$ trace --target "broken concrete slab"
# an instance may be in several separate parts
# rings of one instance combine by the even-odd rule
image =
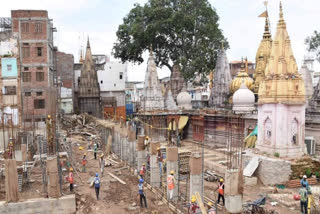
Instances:
[[[248,177],[252,176],[258,167],[260,162],[259,157],[255,156],[257,157],[253,157],[245,168],[243,172],[243,175]]]

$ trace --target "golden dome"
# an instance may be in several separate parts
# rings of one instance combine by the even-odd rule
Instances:
[[[247,59],[246,62],[246,70],[243,62],[241,65],[241,69],[240,72],[238,72],[237,76],[233,79],[230,85],[230,90],[232,94],[239,89],[243,81],[245,81],[244,82],[248,89],[252,90],[254,86],[254,80],[250,77],[249,76],[246,71],[247,69]]]

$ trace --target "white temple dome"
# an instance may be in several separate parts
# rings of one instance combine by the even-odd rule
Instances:
[[[190,94],[188,92],[184,91],[180,92],[177,96],[177,100],[178,106],[184,109],[188,110],[192,109],[192,105],[191,103],[192,99]]]
[[[255,110],[254,103],[255,105],[255,97],[253,92],[247,88],[247,87],[243,82],[242,84],[238,90],[233,94],[233,111],[236,113],[240,114],[245,113],[249,113]]]

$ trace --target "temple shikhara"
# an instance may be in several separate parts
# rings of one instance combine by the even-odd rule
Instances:
[[[220,11],[220,1],[201,0],[195,1],[170,0],[162,1],[146,0],[145,3],[131,5],[123,20],[115,18],[129,1],[120,1],[113,2],[112,13],[99,14],[108,25],[114,20],[123,21],[115,35],[118,39],[99,37],[100,31],[93,31],[99,21],[90,25],[91,36],[82,32],[70,47],[76,47],[75,55],[62,52],[56,45],[54,34],[57,30],[45,10],[13,10],[10,17],[0,18],[0,196],[0,213],[12,214],[55,213],[189,213],[260,213],[285,214],[320,213],[320,83],[319,56],[314,55],[310,47],[302,54],[298,44],[303,42],[295,30],[306,31],[300,24],[317,26],[317,20],[307,20],[306,8],[318,8],[319,4],[314,0],[300,2],[299,15],[294,9],[298,1],[269,1],[264,1],[263,13],[257,17],[250,17],[259,13],[257,4],[250,8],[242,2],[236,5],[242,17],[247,17],[248,32],[241,34],[233,29],[240,19],[228,10]],[[105,40],[113,44],[112,56],[98,51],[105,51]],[[80,27],[86,29],[88,23],[97,18],[93,16]],[[293,23],[292,15],[299,16],[302,22]],[[59,37],[64,49],[69,47],[63,39]],[[105,1],[99,1],[99,7],[105,5]],[[224,37],[224,32],[228,32],[229,38]],[[298,212],[307,205],[307,210]],[[225,22],[226,16],[232,23]],[[259,17],[261,22],[252,21]],[[86,9],[79,5],[79,11]],[[78,13],[72,13],[76,18]]]

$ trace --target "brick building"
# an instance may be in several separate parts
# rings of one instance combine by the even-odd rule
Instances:
[[[56,75],[55,72],[55,62],[54,57],[56,48],[53,45],[53,32],[55,32],[55,28],[53,28],[52,20],[49,19],[47,11],[41,10],[11,10],[12,28],[13,34],[17,34],[19,41],[20,63],[22,82],[21,80],[22,96],[22,111],[23,121],[27,124],[31,122],[37,126],[44,125],[45,117],[50,114],[54,119],[56,110],[56,88],[54,87]]]

